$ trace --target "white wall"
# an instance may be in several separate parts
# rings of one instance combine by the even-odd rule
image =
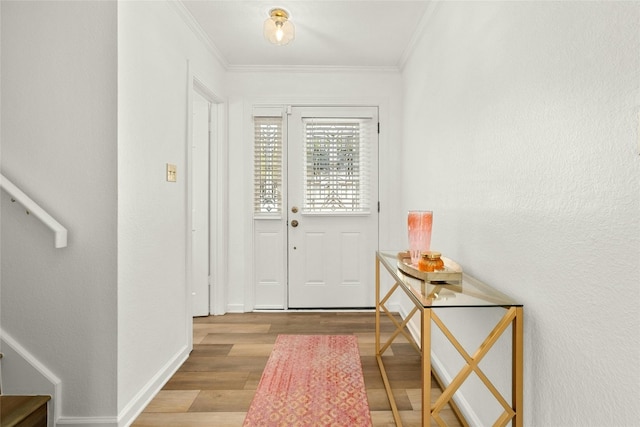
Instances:
[[[62,381],[62,399],[53,403],[52,408],[59,407],[61,420],[86,417],[111,419],[116,409],[116,259],[116,211],[117,207],[116,148],[116,4],[112,2],[2,2],[1,91],[2,111],[2,172],[69,229],[69,246],[63,249],[54,249],[52,232],[2,194],[2,271],[1,329],[20,343],[24,350],[41,362]],[[28,384],[11,382],[8,374],[2,388],[4,393],[22,392]],[[8,357],[2,363],[6,366],[17,366]]]
[[[434,209],[433,247],[461,263],[465,270],[525,304],[525,426],[632,426],[640,420],[640,337],[640,213],[640,162],[638,139],[640,64],[640,3],[627,2],[437,2],[423,34],[404,71],[404,103],[403,210],[420,207]],[[486,327],[492,314],[454,312],[446,319],[455,327],[467,326]],[[435,353],[448,369],[451,352],[438,342]],[[486,369],[500,372],[500,358],[486,364]],[[477,415],[487,424],[485,412]]]
[[[126,425],[188,354],[191,334],[186,279],[187,206],[186,201],[188,76],[196,77],[215,94],[224,97],[224,71],[209,48],[192,31],[178,5],[171,2],[2,2],[2,171],[69,229],[69,247],[54,250],[52,233],[2,195],[2,331],[60,380],[61,398],[53,400],[59,425]],[[165,182],[165,163],[178,165],[178,183]],[[4,383],[3,392],[40,392],[10,381]],[[3,366],[20,366],[12,360],[4,360]]]
[[[190,349],[191,324],[188,320],[191,310],[186,291],[187,181],[187,134],[188,60],[191,71],[214,93],[224,97],[224,71],[211,53],[180,17],[177,6],[166,2],[121,2],[118,7],[118,291],[118,409],[121,419],[128,419],[168,376],[178,367]],[[178,180],[175,184],[165,181],[165,163],[176,163]]]
[[[356,70],[327,69],[311,71],[297,71],[229,72],[228,77],[229,110],[229,278],[228,311],[248,311],[253,309],[253,270],[246,267],[252,265],[252,205],[253,191],[252,171],[253,165],[251,112],[253,104],[266,105],[315,104],[320,105],[359,104],[380,106],[379,115],[381,124],[380,145],[380,195],[382,203],[380,218],[380,243],[382,247],[389,247],[388,223],[399,193],[395,191],[399,175],[398,164],[399,156],[395,155],[399,146],[401,117],[401,79],[399,73]]]

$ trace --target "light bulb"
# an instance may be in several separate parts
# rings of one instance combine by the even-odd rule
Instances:
[[[288,19],[288,13],[281,9],[274,9],[270,11],[270,17],[264,23],[263,33],[266,40],[277,45],[285,45],[292,41],[295,37],[295,28],[292,23]]]

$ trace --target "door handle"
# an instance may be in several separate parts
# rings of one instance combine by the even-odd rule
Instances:
[[[291,208],[291,212],[293,213],[297,213],[298,211],[298,207],[294,206]]]
[[[295,228],[295,226],[296,228],[299,224],[297,220],[292,220],[291,222],[291,226]]]

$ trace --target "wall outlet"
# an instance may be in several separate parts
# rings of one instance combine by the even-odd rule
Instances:
[[[166,180],[169,182],[176,182],[177,180],[177,167],[175,164],[171,164],[167,163],[166,166]]]

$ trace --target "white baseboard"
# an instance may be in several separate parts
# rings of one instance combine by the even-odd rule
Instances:
[[[267,305],[256,305],[252,311],[254,312],[261,311],[269,312],[270,311],[285,311],[285,309],[280,305],[271,305],[273,306]]]
[[[118,427],[118,423],[116,417],[60,417],[56,423],[56,427],[68,426],[79,427]]]
[[[57,426],[57,419],[61,412],[61,380],[33,355],[18,343],[11,335],[0,329],[0,347],[4,355],[3,364],[2,394],[27,395],[50,395],[51,399],[48,404],[48,427]]]
[[[247,311],[244,304],[228,304],[227,307],[227,312],[230,313],[242,313],[247,312]]]
[[[117,422],[113,427],[125,427],[131,425],[142,411],[146,408],[149,403],[188,358],[191,349],[185,345],[174,357],[161,368],[158,372],[134,397],[124,408],[117,417]],[[102,424],[96,424],[97,426],[106,427]]]

